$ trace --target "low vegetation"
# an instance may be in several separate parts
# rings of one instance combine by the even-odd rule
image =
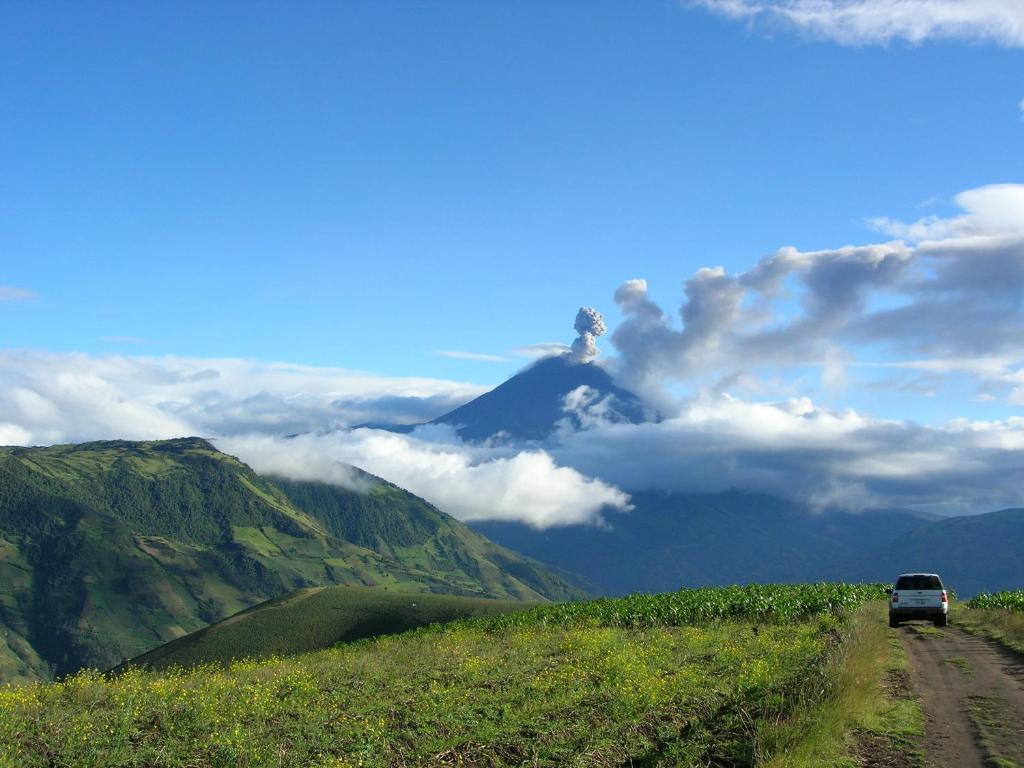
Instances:
[[[981,593],[970,600],[967,606],[973,609],[999,609],[1024,612],[1024,590],[1009,590],[993,593]]]
[[[923,732],[924,719],[920,704],[910,695],[908,683],[908,660],[900,642],[886,627],[884,602],[873,601],[860,609],[844,627],[843,642],[837,644],[824,678],[829,687],[824,696],[804,698],[787,719],[764,725],[761,734],[763,761],[757,763],[765,768],[850,768],[863,764],[916,768],[924,764],[919,742]]]
[[[771,729],[834,691],[830,680],[859,606],[882,595],[882,586],[821,585],[711,589],[535,608],[513,614],[476,618],[297,656],[159,673],[135,669],[113,678],[86,671],[57,684],[24,686],[0,691],[0,765],[153,766],[204,766],[605,765],[695,765],[750,766],[804,737],[801,727],[784,738]]]
[[[994,593],[983,593],[976,596],[966,603],[956,605],[953,615],[954,622],[970,632],[988,637],[1019,653],[1024,654],[1024,590],[1011,590]]]

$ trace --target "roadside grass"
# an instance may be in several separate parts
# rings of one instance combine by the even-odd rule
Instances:
[[[971,674],[971,669],[969,663],[965,657],[950,657],[943,660],[943,662],[952,665],[956,667],[966,674]]]
[[[961,604],[954,604],[952,620],[956,625],[973,634],[984,636],[996,641],[1020,654],[1024,654],[1024,612],[999,608],[976,608]]]
[[[932,626],[915,623],[906,625],[916,634],[928,637],[944,637],[945,634],[942,630]]]
[[[861,608],[846,626],[843,642],[836,646],[822,679],[828,684],[828,688],[802,702],[786,720],[761,726],[759,765],[765,768],[854,768],[863,764],[857,753],[869,746],[872,753],[883,751],[892,754],[896,761],[884,765],[923,766],[923,757],[917,741],[923,734],[923,711],[906,689],[908,662],[899,640],[888,631],[885,620],[885,603],[872,602]]]
[[[518,766],[705,765],[744,767],[755,766],[761,744],[769,750],[771,730],[805,708],[809,728],[813,703],[833,689],[827,678],[843,663],[838,645],[850,635],[850,613],[878,589],[835,584],[684,592],[578,604],[468,620],[291,657],[166,672],[131,670],[114,678],[86,672],[60,683],[0,690],[0,766],[134,766],[212,768],[223,766],[384,767],[422,765]],[[680,610],[708,616],[685,624]],[[733,616],[744,606],[754,617]]]

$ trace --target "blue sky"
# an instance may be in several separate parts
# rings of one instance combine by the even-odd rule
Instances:
[[[774,30],[760,30],[672,2],[398,3],[28,3],[6,5],[0,36],[2,282],[38,293],[37,301],[2,307],[5,345],[58,350],[125,351],[119,337],[147,339],[145,354],[237,355],[492,382],[515,367],[440,358],[433,349],[501,354],[524,343],[571,340],[575,309],[589,303],[616,319],[611,293],[622,280],[643,276],[666,308],[678,305],[681,281],[702,265],[739,270],[784,244],[808,249],[871,241],[862,219],[881,215],[905,219],[948,211],[952,195],[966,188],[1020,179],[1024,145],[1024,53],[1018,49],[956,41],[848,47]]]

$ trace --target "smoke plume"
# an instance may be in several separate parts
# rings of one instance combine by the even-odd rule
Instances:
[[[581,307],[576,317],[574,327],[579,335],[571,345],[571,358],[577,362],[587,362],[594,358],[599,352],[596,342],[597,337],[603,335],[607,329],[602,316],[597,310],[589,307]]]

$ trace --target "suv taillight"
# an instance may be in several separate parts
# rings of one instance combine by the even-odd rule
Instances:
[[[948,599],[947,592],[946,590],[943,590],[941,594],[941,602],[944,603],[948,603]]]
[[[892,594],[892,602],[894,603],[898,603],[898,593],[894,591]]]

